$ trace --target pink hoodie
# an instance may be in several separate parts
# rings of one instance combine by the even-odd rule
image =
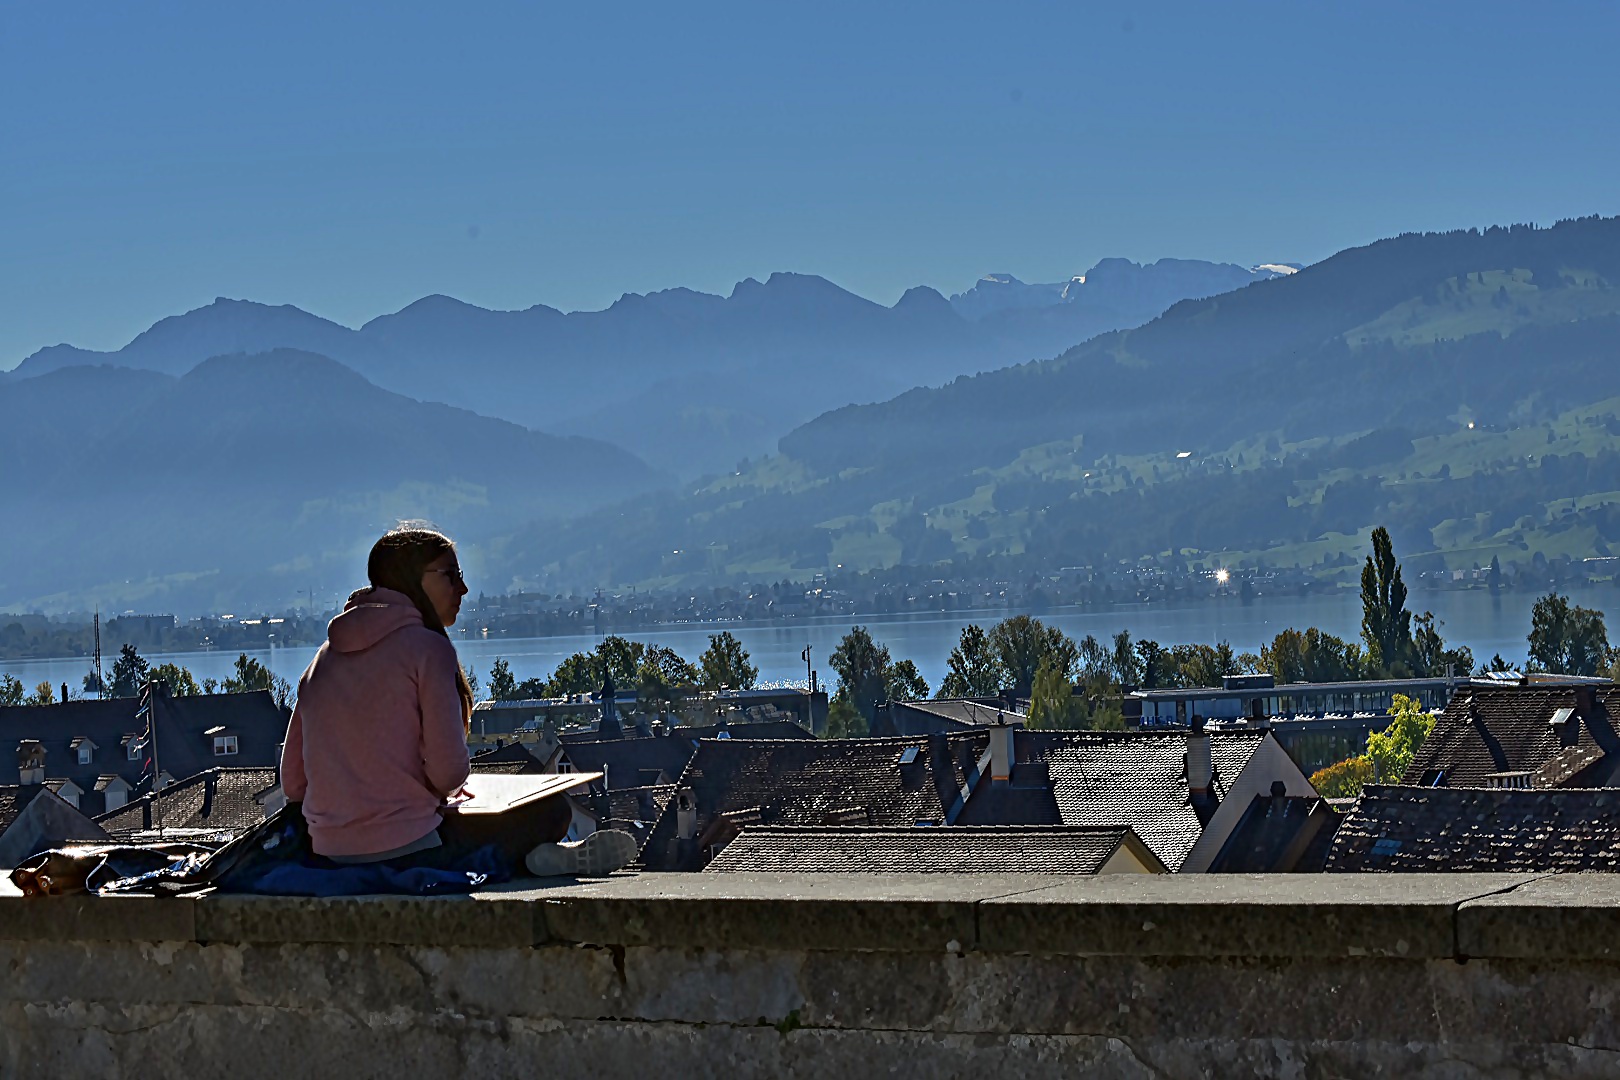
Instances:
[[[290,801],[301,801],[315,852],[329,856],[367,855],[392,850],[420,839],[438,826],[443,798],[460,787],[469,776],[469,757],[456,678],[458,659],[449,639],[425,627],[420,613],[405,594],[380,588],[352,600],[329,625],[329,636],[300,680],[297,703],[288,729],[281,764],[283,790]]]

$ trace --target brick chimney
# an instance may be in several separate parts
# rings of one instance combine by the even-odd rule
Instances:
[[[24,786],[38,785],[44,782],[46,750],[38,740],[26,739],[20,742],[17,748],[17,756],[19,775],[19,783]]]

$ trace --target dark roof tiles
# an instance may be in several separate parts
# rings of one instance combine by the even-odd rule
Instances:
[[[821,827],[817,826],[749,826],[706,866],[705,872],[822,873],[982,873],[1097,874],[1130,835],[1129,827]]]
[[[1523,872],[1620,871],[1620,789],[1579,789],[1537,790],[1426,788],[1369,786],[1341,822],[1325,866],[1329,872]]]

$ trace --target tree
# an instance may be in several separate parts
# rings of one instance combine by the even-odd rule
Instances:
[[[826,737],[830,739],[857,738],[866,736],[870,729],[866,719],[850,700],[846,693],[839,691],[829,704],[826,732]]]
[[[32,694],[23,700],[22,704],[31,706],[48,705],[56,703],[56,688],[50,680],[46,680],[39,683]]]
[[[1121,630],[1113,639],[1112,666],[1114,680],[1123,688],[1140,685],[1142,680],[1138,655],[1128,631]]]
[[[1381,732],[1374,732],[1369,735],[1366,756],[1372,764],[1375,781],[1379,783],[1398,784],[1435,725],[1435,717],[1424,712],[1419,700],[1397,693],[1393,698],[1391,723]]]
[[[177,697],[200,695],[203,691],[188,668],[172,663],[165,663],[151,669],[149,678],[165,683],[170,694]]]
[[[1488,577],[1488,584],[1490,592],[1494,595],[1499,592],[1502,584],[1502,574],[1498,558],[1494,553],[1489,564]]]
[[[1581,676],[1595,675],[1609,666],[1612,656],[1607,638],[1603,612],[1570,605],[1567,598],[1556,593],[1550,593],[1535,602],[1532,611],[1532,629],[1528,636],[1530,665],[1533,670]]]
[[[121,646],[119,658],[113,662],[112,675],[108,687],[108,696],[115,698],[129,698],[138,696],[149,677],[149,663],[139,655],[135,647],[127,643]]]
[[[637,697],[644,707],[661,713],[671,710],[677,701],[695,688],[699,675],[697,669],[671,648],[650,645],[644,652],[636,673]]]
[[[1372,782],[1373,769],[1371,760],[1365,755],[1358,755],[1328,766],[1312,774],[1310,781],[1313,788],[1321,795],[1328,798],[1352,798],[1360,794],[1365,785]]]
[[[1407,589],[1402,579],[1401,568],[1394,555],[1390,536],[1386,528],[1379,526],[1372,533],[1373,553],[1368,556],[1361,575],[1361,597],[1363,612],[1361,634],[1366,645],[1369,666],[1388,674],[1395,674],[1408,657],[1411,639],[1411,616],[1406,607]]]
[[[1174,673],[1171,680],[1175,685],[1187,687],[1220,686],[1225,676],[1238,673],[1240,669],[1236,656],[1229,643],[1224,641],[1214,646],[1204,644],[1176,645],[1170,651],[1170,665]]]
[[[914,701],[926,699],[929,693],[929,686],[911,660],[907,659],[891,664],[885,680],[886,701]]]
[[[292,689],[287,680],[274,674],[260,662],[241,653],[234,664],[234,675],[226,678],[221,686],[225,693],[242,693],[263,690],[269,691],[279,707],[286,708],[291,705]]]
[[[491,698],[496,701],[505,701],[518,700],[516,693],[516,681],[505,658],[497,657],[492,664],[489,675],[489,690]]]
[[[699,687],[714,692],[722,687],[733,689],[750,689],[755,686],[758,676],[758,667],[750,662],[750,655],[738,639],[727,630],[710,636],[708,647],[699,658],[701,673]]]
[[[1155,641],[1145,639],[1135,643],[1135,659],[1140,687],[1148,689],[1163,688],[1169,685],[1167,681],[1173,674],[1170,664],[1170,655]]]
[[[1507,672],[1513,670],[1510,664],[1498,653],[1493,655],[1492,659],[1480,668],[1480,674]]]
[[[838,694],[847,698],[861,714],[869,727],[875,716],[876,705],[887,699],[887,678],[891,661],[887,648],[875,642],[864,627],[856,625],[843,637],[829,658],[829,663],[839,677]]]
[[[1027,725],[1031,730],[1068,730],[1084,726],[1088,711],[1084,699],[1077,697],[1065,675],[1051,659],[1047,658],[1042,663],[1033,680]]]
[[[1078,648],[1072,640],[1055,627],[1047,627],[1040,620],[1027,615],[1018,615],[1003,620],[992,627],[988,634],[989,644],[1004,671],[1004,676],[1011,685],[1020,689],[1030,688],[1041,663],[1049,659],[1066,679],[1071,678],[1078,661]]]
[[[1448,650],[1437,629],[1444,624],[1430,612],[1426,611],[1413,620],[1412,651],[1412,668],[1415,677],[1440,677],[1450,673],[1464,678],[1473,672],[1474,662],[1471,650],[1466,645]]]
[[[7,674],[0,677],[0,706],[15,706],[23,704],[25,697],[25,688],[23,683],[13,675]]]
[[[975,624],[968,624],[962,628],[957,646],[953,648],[948,659],[948,672],[940,687],[939,694],[942,698],[993,696],[1000,693],[1005,680],[1005,672],[982,627]]]
[[[1325,797],[1338,798],[1356,797],[1368,783],[1398,784],[1435,725],[1435,718],[1423,712],[1421,705],[1416,699],[1397,694],[1393,698],[1391,723],[1382,731],[1369,734],[1366,752],[1336,763],[1314,773],[1311,778],[1312,786]]]

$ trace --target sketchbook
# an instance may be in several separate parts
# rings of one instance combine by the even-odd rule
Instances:
[[[462,814],[496,814],[506,812],[539,799],[566,792],[600,778],[603,774],[599,772],[574,772],[558,774],[472,774],[464,786],[461,796],[446,802],[444,809]]]

